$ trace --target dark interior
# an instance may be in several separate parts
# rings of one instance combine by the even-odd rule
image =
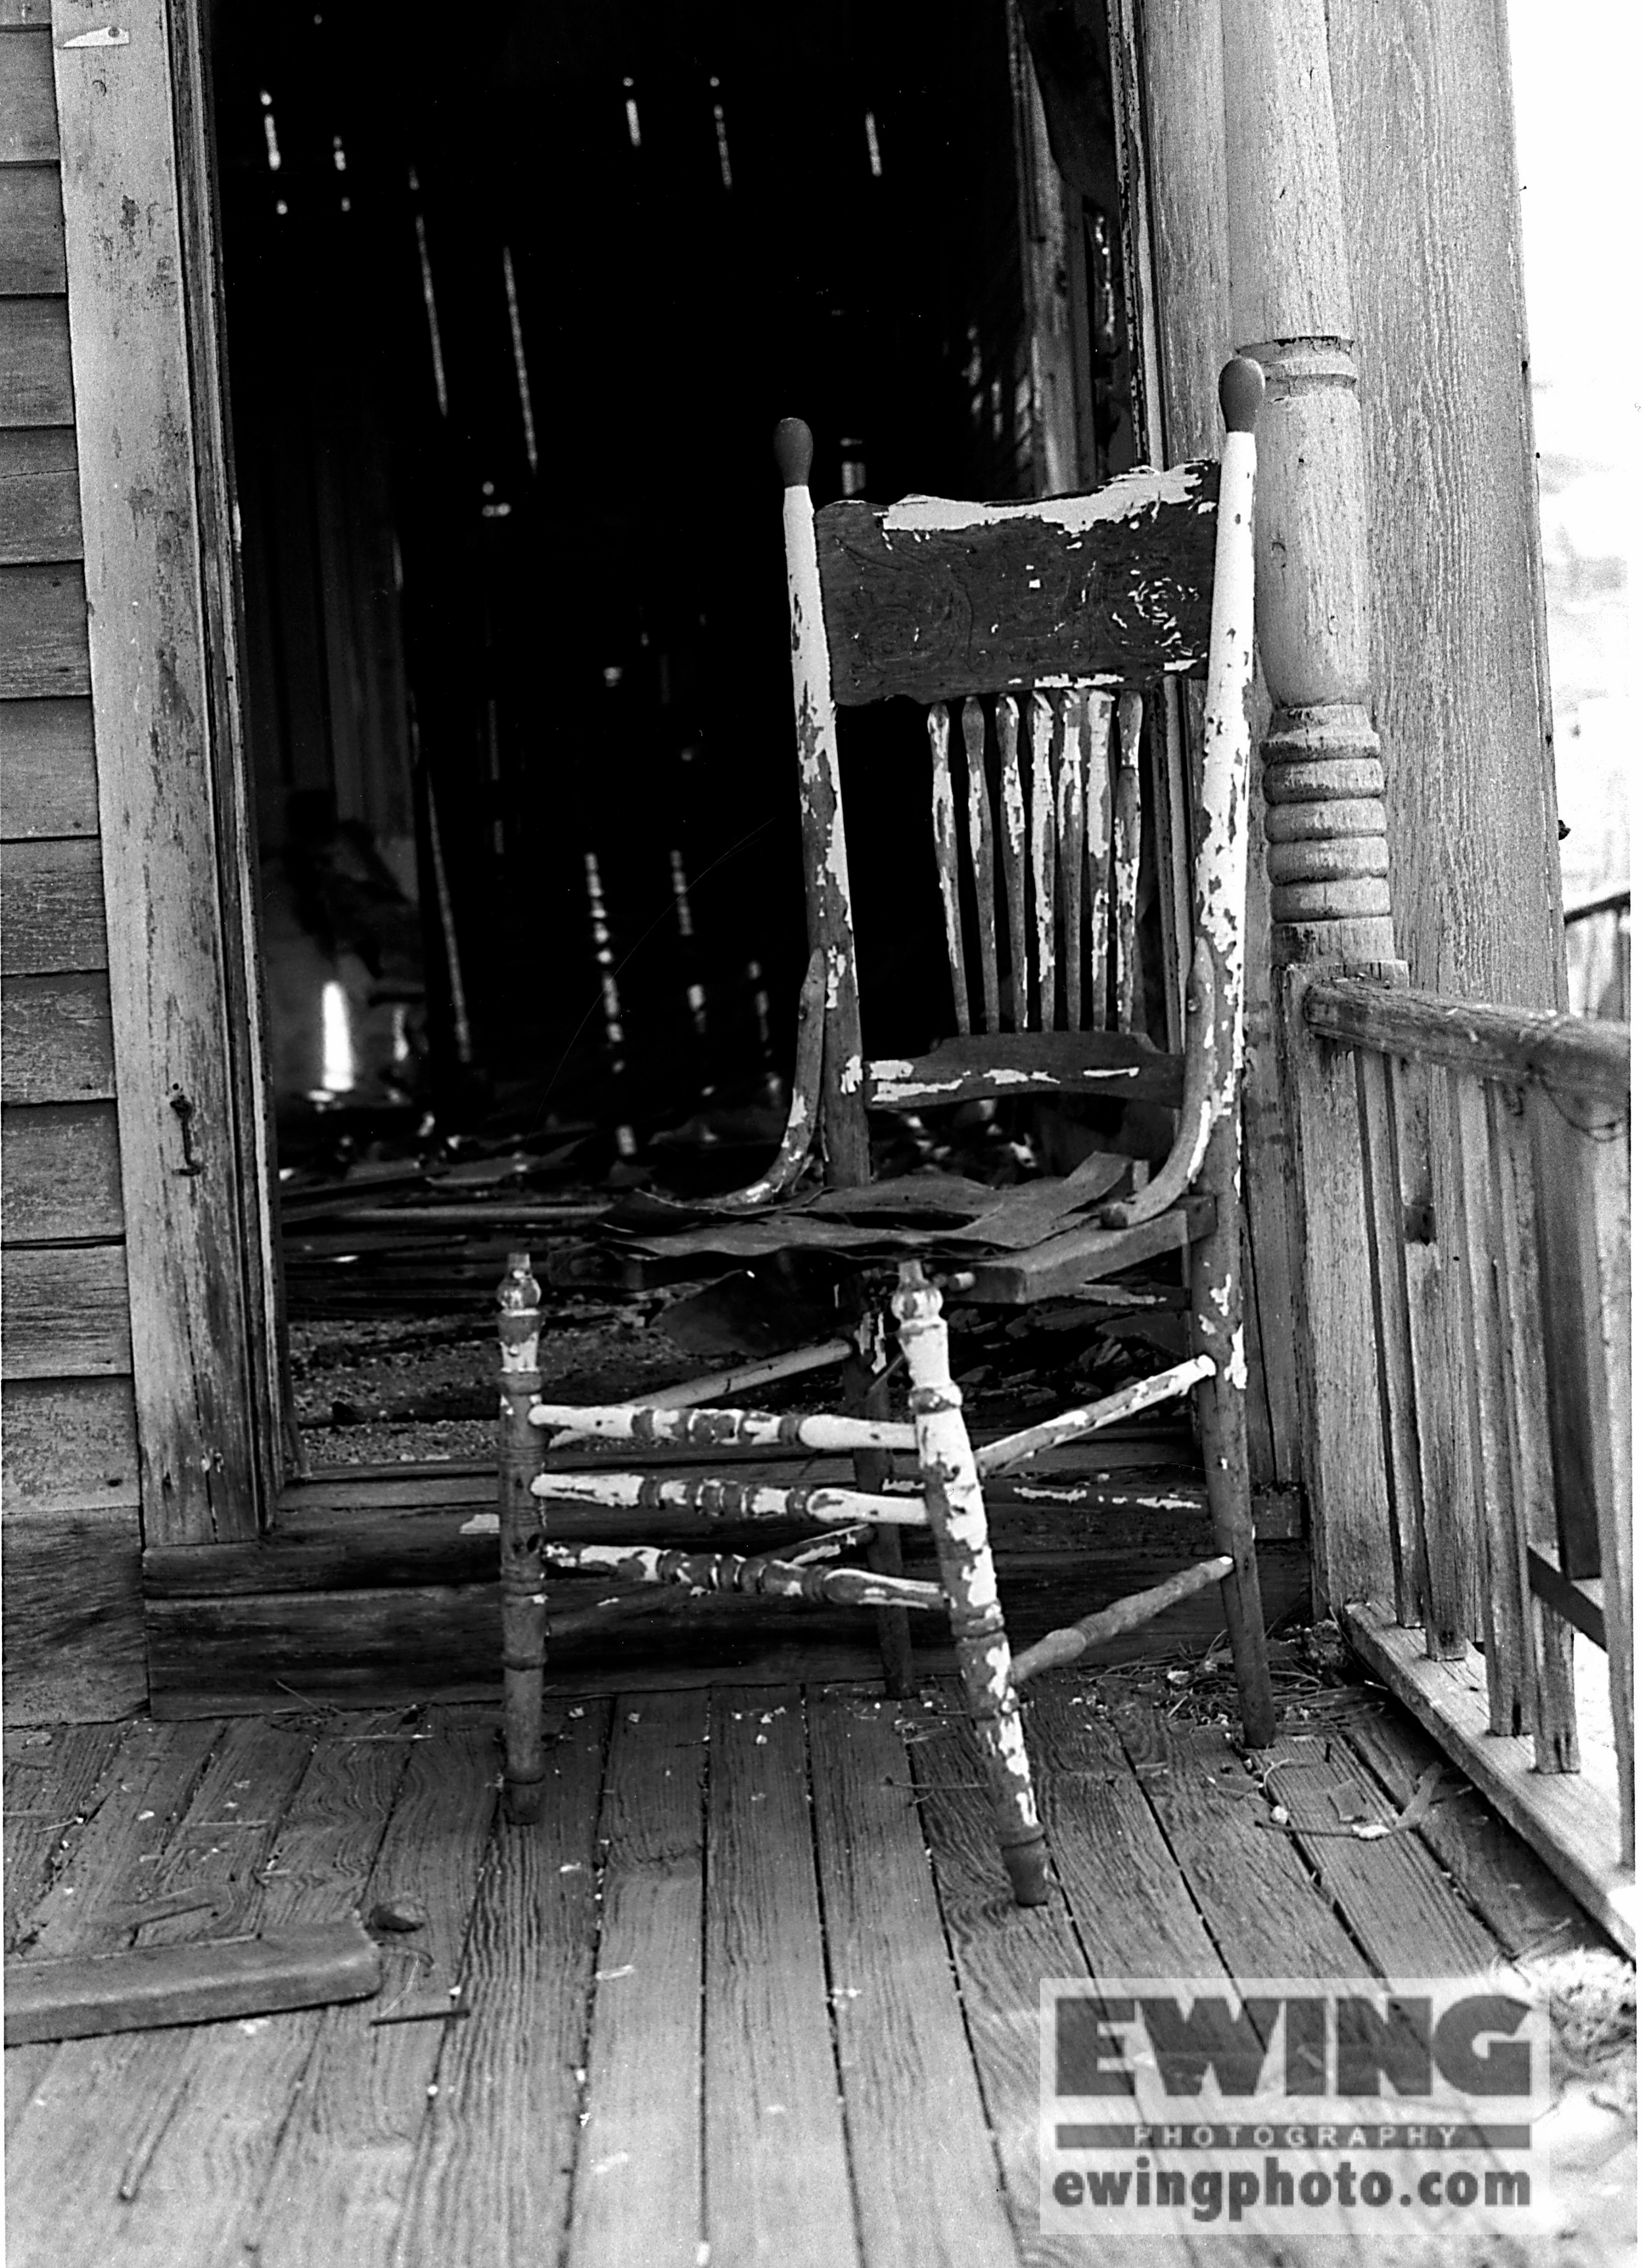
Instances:
[[[1001,0],[903,0],[895,8],[515,4],[468,38],[446,11],[276,4],[217,13],[214,67],[226,312],[274,1078],[285,1155],[341,1125],[505,1126],[524,1138],[573,1120],[646,1133],[763,1091],[786,1070],[803,949],[778,487],[770,434],[785,414],[814,427],[815,496],[1030,492],[1014,113],[1020,72]],[[898,893],[927,889],[926,777],[913,711],[848,719],[846,774],[870,1047],[924,1044],[945,1006],[938,937],[912,954]],[[1129,460],[1116,217],[1086,201],[1087,366],[1103,475]],[[351,1016],[352,1084],[324,1069],[320,994],[340,983]],[[622,1040],[613,1042],[602,979],[615,979]]]

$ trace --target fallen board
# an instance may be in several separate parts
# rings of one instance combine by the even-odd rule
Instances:
[[[142,1948],[114,1954],[5,1964],[4,2045],[84,2038],[370,1998],[380,1983],[380,1953],[357,1918],[234,1940]]]

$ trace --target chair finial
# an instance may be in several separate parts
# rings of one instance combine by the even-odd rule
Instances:
[[[807,486],[814,456],[814,444],[810,429],[803,421],[796,418],[785,418],[777,424],[774,438],[775,454],[785,488]]]
[[[1260,364],[1249,357],[1238,357],[1227,362],[1220,372],[1219,392],[1223,417],[1228,431],[1253,431],[1265,389],[1264,373]]]

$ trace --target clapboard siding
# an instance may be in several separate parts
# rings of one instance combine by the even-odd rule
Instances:
[[[73,419],[73,401],[67,306],[63,298],[0,298],[0,426],[63,425]]]
[[[140,1540],[136,1506],[63,1512],[33,1510],[9,1513],[0,1535],[4,1561],[4,1641],[6,1661],[6,1715],[13,1724],[107,1720],[134,1713],[144,1706],[147,1691],[145,1639],[139,1589]]]
[[[96,838],[7,843],[0,856],[0,976],[99,970],[107,967],[100,852]]]
[[[134,1395],[129,1377],[24,1379],[7,1385],[3,1447],[4,1498],[8,1513],[18,1507],[77,1509],[137,1506],[138,1469]]]
[[[79,487],[75,435],[70,426],[0,430],[0,565],[77,560],[82,551]]]
[[[52,1377],[117,1376],[131,1371],[131,1345],[125,1251],[121,1244],[10,1248],[0,1255],[0,1286],[4,1292],[4,1314],[0,1320],[0,1374],[5,1381]]]
[[[0,1079],[5,1170],[0,1190],[0,1371],[6,1381],[3,1447],[5,1697],[8,1721],[107,1719],[142,1706],[146,1696],[146,1659],[138,1586],[141,1496],[115,1089],[78,463],[70,359],[65,241],[52,41],[46,0],[0,0]]]
[[[0,1103],[18,1105],[111,1100],[115,1091],[107,976],[100,972],[12,978],[0,996]]]
[[[0,566],[0,697],[22,698],[88,694],[91,688],[85,575],[79,563],[63,563]]]
[[[0,51],[0,166],[55,160],[59,148],[50,33],[48,26],[4,30],[4,49]]]
[[[67,291],[60,173],[55,163],[0,167],[0,295],[49,294]],[[0,50],[0,67],[7,59]]]
[[[95,836],[98,831],[98,800],[91,701],[81,698],[0,702],[0,840]]]
[[[0,1115],[5,1170],[0,1187],[0,1236],[5,1246],[118,1239],[123,1227],[120,1188],[118,1134],[113,1101],[6,1108]]]

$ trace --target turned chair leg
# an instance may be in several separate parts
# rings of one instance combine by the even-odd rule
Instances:
[[[1255,1550],[1248,1447],[1236,1130],[1225,1123],[1212,1136],[1203,1185],[1217,1192],[1217,1221],[1212,1232],[1193,1246],[1190,1261],[1194,1328],[1191,1352],[1209,1354],[1216,1365],[1214,1374],[1195,1388],[1195,1403],[1204,1456],[1207,1497],[1216,1550],[1233,1558],[1233,1570],[1220,1586],[1246,1743],[1252,1748],[1269,1747],[1276,1737],[1276,1720]]]
[[[892,1411],[880,1311],[876,1305],[864,1308],[858,1339],[862,1351],[851,1356],[844,1372],[844,1408],[849,1415],[887,1419]],[[874,1610],[886,1692],[893,1698],[909,1698],[916,1692],[909,1611],[903,1608],[880,1608]],[[853,1452],[854,1484],[865,1492],[880,1493],[887,1487],[895,1468],[892,1454],[884,1450],[859,1449]],[[877,1573],[898,1576],[903,1572],[902,1533],[892,1526],[874,1529],[866,1549],[866,1563]]]
[[[529,1422],[529,1409],[540,1398],[541,1375],[537,1365],[541,1292],[524,1253],[512,1255],[498,1297],[502,1359],[498,1492],[504,1708],[504,1809],[510,1822],[527,1824],[539,1818],[547,1779],[542,1721],[546,1625],[541,1512],[529,1487],[540,1462],[538,1434]]]
[[[989,1538],[980,1483],[961,1414],[961,1394],[951,1380],[939,1295],[912,1262],[903,1265],[894,1306],[913,1385],[910,1402],[918,1439],[921,1476],[969,1712],[976,1736],[1002,1854],[1017,1904],[1031,1906],[1048,1903],[1048,1850],[1038,1814]]]

